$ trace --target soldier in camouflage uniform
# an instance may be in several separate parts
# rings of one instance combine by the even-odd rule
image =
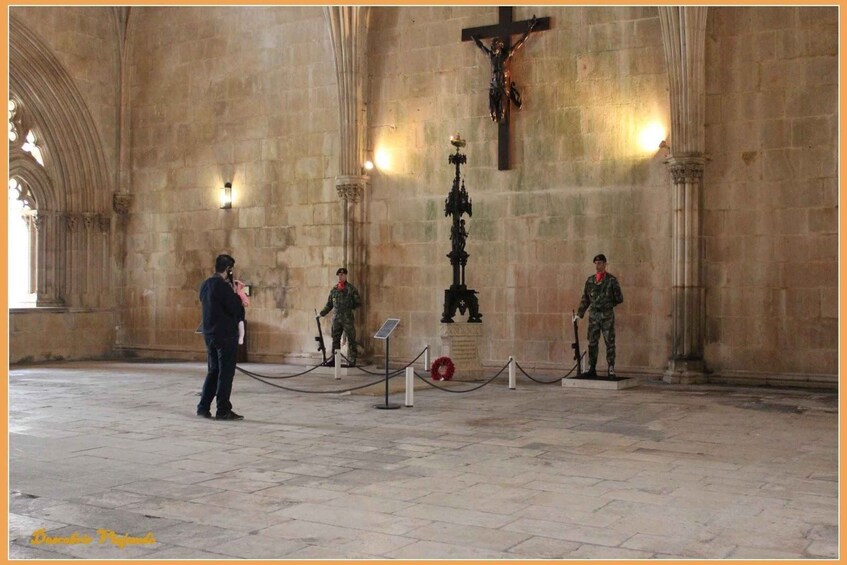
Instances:
[[[598,357],[600,333],[602,333],[605,344],[609,378],[615,377],[614,365],[616,356],[614,307],[623,302],[622,291],[616,278],[606,271],[606,258],[604,254],[598,254],[593,260],[597,272],[588,278],[585,283],[583,295],[577,313],[573,319],[582,318],[586,310],[590,307],[588,334],[589,371],[585,376],[596,377],[596,365]]]
[[[357,355],[357,346],[353,310],[361,306],[361,300],[358,290],[347,281],[348,270],[342,267],[337,270],[338,284],[332,288],[329,294],[327,303],[321,311],[320,316],[326,316],[334,307],[335,311],[332,323],[331,333],[332,339],[332,360],[336,350],[340,349],[342,333],[346,335],[348,343],[349,366],[355,366]]]

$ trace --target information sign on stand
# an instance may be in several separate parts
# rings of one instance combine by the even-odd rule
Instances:
[[[393,330],[399,325],[400,319],[388,318],[374,336],[375,339],[388,339]]]
[[[398,404],[389,404],[388,400],[389,388],[389,347],[390,335],[393,331],[400,323],[400,319],[388,318],[383,324],[374,336],[375,339],[385,339],[385,403],[373,406],[379,409],[398,409],[402,406]]]

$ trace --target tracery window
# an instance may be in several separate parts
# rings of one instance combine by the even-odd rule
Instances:
[[[18,140],[18,134],[16,125],[14,121],[18,106],[16,101],[10,99],[8,105],[8,111],[9,141],[13,143]]]
[[[21,108],[18,102],[14,99],[9,99],[8,108],[8,119],[9,139],[10,145],[19,145],[22,150],[30,154],[40,166],[44,166],[43,154],[36,133],[30,128],[23,140],[20,139],[20,131],[26,131],[22,124]]]
[[[10,178],[8,185],[8,263],[9,307],[21,307],[32,306],[36,303],[35,274],[34,269],[35,261],[37,213],[35,203],[26,186],[16,178]]]
[[[22,145],[22,149],[26,152],[30,153],[33,157],[42,167],[44,166],[43,157],[41,149],[37,144],[37,139],[33,131],[31,129],[27,134],[25,141]]]

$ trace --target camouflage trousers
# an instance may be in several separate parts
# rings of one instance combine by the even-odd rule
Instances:
[[[347,336],[349,362],[354,363],[357,357],[357,350],[356,333],[353,316],[341,316],[337,315],[333,317],[331,329],[332,343],[332,353],[341,348],[341,339],[343,333]]]
[[[598,359],[599,347],[599,340],[602,332],[606,348],[606,357],[608,365],[614,365],[616,356],[615,333],[615,321],[614,310],[602,311],[596,312],[592,310],[589,315],[588,336],[588,350],[589,364],[591,368],[595,368]]]

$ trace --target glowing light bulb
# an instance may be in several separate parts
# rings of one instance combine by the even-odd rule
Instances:
[[[638,145],[641,151],[648,153],[654,153],[660,148],[660,144],[666,139],[666,132],[665,127],[660,123],[654,122],[645,126],[638,135]]]
[[[375,150],[374,161],[377,168],[382,171],[387,171],[391,169],[392,160],[390,152],[384,148],[379,148]]]

